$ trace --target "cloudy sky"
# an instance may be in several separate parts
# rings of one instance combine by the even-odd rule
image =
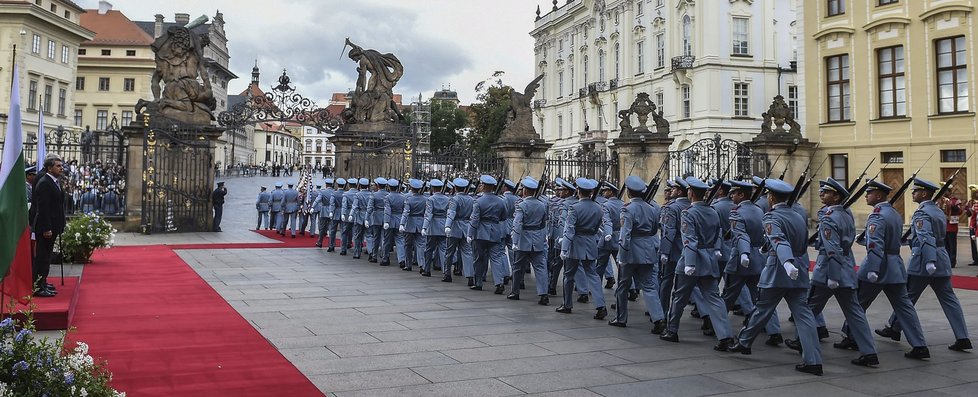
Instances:
[[[120,10],[132,20],[152,21],[159,12],[171,23],[175,12],[191,13],[191,19],[204,15],[211,17],[219,9],[224,15],[231,59],[230,69],[240,77],[231,83],[230,92],[241,92],[250,80],[250,73],[256,59],[262,72],[262,86],[267,89],[285,67],[300,93],[320,101],[328,100],[331,93],[351,90],[355,83],[355,64],[341,53],[345,37],[365,48],[394,53],[405,67],[405,73],[394,91],[405,96],[405,103],[420,92],[427,98],[434,91],[450,86],[459,93],[462,104],[475,101],[474,86],[497,70],[505,71],[504,83],[522,87],[533,78],[533,40],[527,33],[532,29],[536,7],[539,3],[545,12],[552,7],[551,0],[211,0],[170,0],[162,3],[142,0],[111,0],[114,10]],[[97,9],[98,0],[76,1],[84,8]]]

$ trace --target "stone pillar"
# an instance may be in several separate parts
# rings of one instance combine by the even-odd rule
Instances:
[[[745,144],[752,149],[754,158],[766,158],[770,165],[780,156],[777,164],[773,164],[772,178],[777,178],[787,166],[784,180],[793,185],[797,184],[798,179],[810,163],[815,151],[816,144],[805,139],[783,139],[759,137]],[[817,195],[818,184],[814,179],[805,195],[798,200],[808,211],[810,218],[814,215],[816,209],[821,207]],[[828,169],[823,166],[816,178],[828,175]],[[762,170],[755,170],[763,177]],[[819,164],[812,164],[813,169]],[[815,168],[810,171],[815,173]]]
[[[523,177],[529,175],[535,179],[539,179],[545,171],[546,165],[546,152],[553,145],[538,139],[529,139],[525,140],[515,139],[499,140],[493,147],[493,148],[504,162],[504,169],[506,177],[516,182]]]
[[[352,164],[352,150],[358,138],[352,135],[339,133],[329,140],[334,144],[335,150],[334,175],[345,178],[352,177],[360,177],[354,174],[357,169],[355,164]]]
[[[138,125],[122,126],[122,132],[128,140],[126,169],[127,173],[125,192],[125,217],[122,230],[128,232],[139,232],[142,221],[142,186],[144,175],[143,169],[144,165],[144,128]]]
[[[631,174],[642,177],[646,182],[650,181],[666,159],[669,153],[669,148],[674,138],[662,133],[650,133],[644,134],[630,133],[613,140],[614,148],[618,154],[618,160],[619,174],[622,180]],[[663,182],[654,198],[657,202],[662,203]],[[663,179],[668,178],[668,165],[661,175]]]

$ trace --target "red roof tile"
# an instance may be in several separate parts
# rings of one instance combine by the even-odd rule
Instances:
[[[128,45],[147,46],[153,43],[154,39],[146,33],[119,11],[115,10],[111,10],[104,14],[99,14],[98,9],[90,9],[80,15],[80,25],[96,33],[96,35],[93,39],[81,44]]]

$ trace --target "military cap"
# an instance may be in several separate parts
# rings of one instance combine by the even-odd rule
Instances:
[[[359,178],[358,183],[358,184],[362,186],[366,186],[369,185],[370,181],[366,178]]]
[[[749,181],[738,181],[733,180],[729,181],[731,187],[730,191],[731,190],[750,189],[756,187]]]
[[[398,187],[399,185],[399,181],[396,179],[390,178],[392,179],[387,179],[387,186],[392,187]]]
[[[275,186],[276,188],[280,188],[283,187],[283,183],[281,182],[276,182]]]
[[[335,181],[338,185],[346,185],[347,183],[346,179],[342,178],[336,178]]]
[[[508,179],[504,179],[504,184],[511,189],[516,189],[517,185],[514,181]]]
[[[941,188],[939,186],[929,181],[919,178],[914,178],[913,186],[913,190],[918,190],[920,189],[932,191],[936,191]]]
[[[452,184],[456,187],[461,188],[465,188],[469,186],[469,181],[463,178],[455,178],[452,180]]]
[[[556,189],[564,189],[566,188],[565,184],[565,180],[559,177],[558,177],[554,179],[555,190]]]
[[[267,189],[267,187],[263,185],[259,187],[261,188],[259,189]]]
[[[525,188],[530,189],[536,189],[539,187],[539,183],[533,178],[529,176],[527,176],[522,179],[521,183]]]
[[[25,168],[25,174],[36,174],[37,167],[35,166],[30,166]]]
[[[382,177],[378,177],[374,179],[374,183],[375,183],[380,186],[386,186],[388,182],[389,181],[385,178]]]
[[[886,194],[893,190],[891,187],[875,180],[871,180],[867,182],[867,187],[866,191],[883,190]]]
[[[579,189],[586,190],[592,190],[597,187],[597,183],[590,179],[586,178],[577,178],[575,182]]]
[[[624,182],[626,188],[633,191],[640,192],[644,191],[647,187],[647,183],[637,176],[632,175],[627,177]]]
[[[429,181],[429,185],[432,187],[442,187],[444,186],[444,182],[438,179],[432,179]]]
[[[225,183],[225,181],[218,181],[217,184],[217,186],[223,186]]]
[[[497,180],[491,176],[489,175],[481,175],[479,178],[480,183],[487,185],[495,185],[497,184]]]
[[[334,183],[334,179],[332,178],[325,178],[324,180],[324,184],[329,185],[333,184]]]
[[[706,190],[710,188],[710,185],[698,178],[692,176],[688,176],[683,180],[688,186],[688,188],[699,190]]]
[[[289,187],[293,187],[294,185],[294,183],[291,183],[291,182],[286,185]]]
[[[601,189],[604,190],[611,190],[618,193],[619,187],[611,183],[607,182],[605,182],[604,184],[603,182]]]
[[[789,194],[793,192],[794,188],[792,185],[779,179],[770,178],[765,180],[765,187],[772,192],[779,194]]]
[[[564,187],[570,190],[574,190],[577,188],[574,183],[571,182],[566,180],[563,180],[563,183]]]
[[[413,189],[421,189],[424,185],[422,181],[413,178],[408,181],[409,182],[409,186]]]
[[[689,188],[690,187],[688,182],[683,178],[678,176],[674,178],[675,186],[685,190]]]
[[[830,177],[825,180],[819,181],[820,191],[834,191],[838,193],[841,197],[847,197],[849,194],[848,190],[840,183],[836,180]]]
[[[764,179],[758,176],[752,176],[752,181],[755,187],[760,186]]]
[[[676,187],[677,185],[675,181],[671,179],[668,179],[664,182],[666,182],[666,186],[670,188]]]

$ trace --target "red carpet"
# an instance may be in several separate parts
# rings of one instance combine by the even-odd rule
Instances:
[[[108,360],[108,369],[114,373],[113,386],[131,396],[323,396],[321,392],[306,378],[192,269],[175,254],[170,246],[135,246],[98,251],[93,258],[93,264],[86,267],[72,327],[78,328],[69,337],[89,344],[91,353],[98,360]],[[197,245],[192,248],[215,248],[210,245]],[[247,248],[248,244],[238,244],[239,248]]]
[[[32,313],[36,330],[64,330],[68,328],[77,303],[79,279],[78,277],[65,277],[63,286],[60,277],[49,277],[48,282],[54,284],[58,292],[55,297],[45,298],[33,298],[30,303],[32,307]],[[13,311],[17,313],[27,309],[27,305],[18,304]],[[7,307],[3,311],[7,313]],[[19,315],[15,317],[24,317]]]

